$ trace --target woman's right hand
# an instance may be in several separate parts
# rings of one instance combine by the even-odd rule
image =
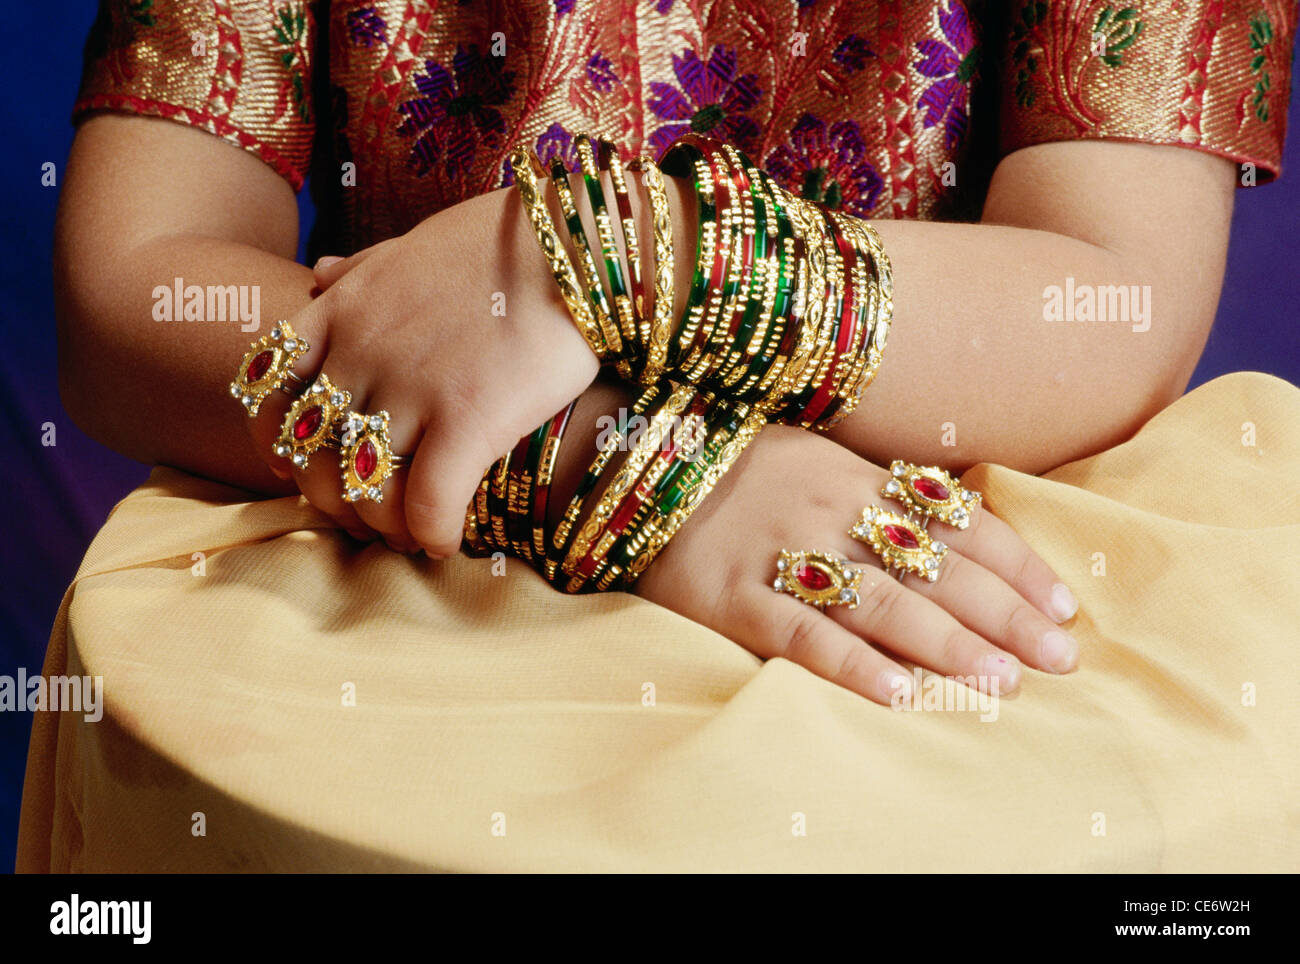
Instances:
[[[597,374],[599,363],[568,314],[515,191],[504,189],[481,195],[433,215],[402,236],[380,243],[316,273],[329,288],[289,322],[312,348],[293,368],[308,383],[323,371],[335,385],[352,392],[351,410],[367,414],[388,411],[393,452],[413,458],[386,483],[382,503],[344,501],[337,452],[319,450],[304,471],[274,454],[273,447],[291,400],[279,391],[266,400],[259,416],[248,423],[258,449],[281,477],[292,475],[306,498],[360,539],[379,532],[394,549],[445,557],[459,550],[465,510],[484,472],[498,457],[584,390]]]
[[[901,507],[879,494],[891,472],[865,461],[829,439],[788,426],[768,425],[638,581],[635,593],[723,634],[762,658],[782,657],[880,704],[906,703],[912,676],[892,657],[898,657],[946,676],[975,677],[980,689],[1005,695],[1020,686],[1023,664],[1057,674],[1075,669],[1078,645],[1058,624],[1072,617],[1078,605],[1048,565],[1005,523],[983,506],[975,510],[965,531],[931,520],[927,532],[950,546],[933,584],[909,573],[901,582],[885,572],[871,548],[848,534],[866,504],[897,510]],[[834,605],[822,612],[773,587],[779,550],[836,552],[864,572],[857,609]]]

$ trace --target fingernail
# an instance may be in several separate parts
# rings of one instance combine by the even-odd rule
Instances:
[[[910,705],[912,696],[912,687],[910,678],[891,670],[885,670],[882,675],[882,686],[891,706],[897,709],[905,709]]]
[[[1075,668],[1078,656],[1078,645],[1071,636],[1061,631],[1054,630],[1045,634],[1042,640],[1040,654],[1041,661],[1048,670],[1055,673],[1067,673]]]
[[[987,654],[982,661],[982,677],[998,677],[1000,687],[1003,692],[1011,692],[1019,686],[1021,678],[1021,666],[1018,660],[997,654]]]
[[[339,256],[326,255],[318,259],[312,270],[320,270],[328,267],[345,259]]]
[[[1073,617],[1078,609],[1078,604],[1074,596],[1067,586],[1062,583],[1056,583],[1052,589],[1049,605],[1052,617],[1059,623],[1063,623]]]

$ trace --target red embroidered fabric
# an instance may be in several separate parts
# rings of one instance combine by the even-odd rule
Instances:
[[[1073,138],[1133,139],[1207,150],[1256,167],[1260,181],[1279,173],[1297,10],[1294,0],[1013,0],[1008,4],[936,0],[387,0],[305,3],[276,0],[183,0],[165,5],[133,0],[105,0],[87,47],[87,64],[75,115],[106,109],[157,115],[200,127],[257,154],[298,189],[309,171],[335,251],[347,251],[403,232],[436,210],[512,181],[506,155],[518,143],[573,161],[572,134],[584,128],[622,145],[626,156],[659,152],[687,129],[731,140],[794,191],[865,218],[933,218],[948,215],[1001,155],[1027,145]]]

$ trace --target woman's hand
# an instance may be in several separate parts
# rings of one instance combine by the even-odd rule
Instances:
[[[315,276],[324,293],[290,322],[312,347],[294,368],[308,382],[321,371],[352,395],[351,409],[365,414],[388,411],[393,452],[413,457],[409,467],[397,470],[384,488],[383,503],[343,501],[337,453],[319,451],[302,471],[271,451],[291,400],[274,393],[250,425],[258,448],[281,477],[292,473],[304,496],[360,539],[378,531],[398,551],[427,550],[432,556],[447,556],[459,550],[465,511],[483,474],[495,459],[584,390],[598,372],[598,361],[570,319],[515,192],[502,189],[473,198],[430,217],[403,236],[373,246],[348,259],[322,263]]]
[[[964,532],[932,519],[926,531],[949,546],[934,584],[909,574],[901,582],[885,572],[869,546],[850,537],[849,530],[867,503],[898,511],[900,505],[879,495],[890,474],[827,439],[801,430],[773,424],[762,431],[740,460],[637,583],[635,592],[733,639],[762,658],[783,657],[878,703],[903,702],[911,691],[911,676],[886,652],[947,676],[981,677],[981,686],[996,676],[998,693],[1006,693],[1019,687],[1022,663],[1057,674],[1076,667],[1078,645],[1056,624],[1073,616],[1077,604],[1053,572],[1007,525],[981,506]],[[833,606],[823,612],[773,588],[779,550],[832,550],[864,569],[859,607]]]

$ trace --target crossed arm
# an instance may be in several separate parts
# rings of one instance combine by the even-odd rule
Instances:
[[[1005,158],[994,173],[981,224],[875,221],[894,266],[896,314],[884,363],[861,408],[833,434],[840,443],[877,462],[900,457],[957,468],[988,460],[1036,473],[1118,443],[1183,392],[1208,335],[1221,283],[1235,181],[1231,162],[1194,150],[1129,143],[1077,141],[1028,147]],[[254,449],[238,408],[224,403],[224,386],[249,337],[235,325],[160,324],[151,320],[152,289],[182,276],[188,284],[258,284],[263,319],[292,317],[312,303],[313,273],[293,260],[298,235],[297,208],[289,186],[256,158],[204,133],[156,119],[101,114],[81,125],[69,160],[56,231],[55,276],[62,395],[68,412],[87,432],[112,448],[144,461],[170,464],[257,490],[287,491]],[[410,264],[412,287],[444,266],[439,304],[484,305],[501,284],[544,285],[550,281],[506,190],[443,211],[444,232],[423,238],[426,255],[443,240],[442,256]],[[1076,285],[1151,286],[1150,330],[1115,323],[1056,323],[1043,320],[1044,292],[1071,277]],[[580,354],[557,299],[537,302],[536,331]],[[371,291],[334,312],[400,309],[390,293]],[[594,376],[594,368],[576,360],[570,367],[578,390]],[[528,292],[506,290],[512,304],[530,305]]]

